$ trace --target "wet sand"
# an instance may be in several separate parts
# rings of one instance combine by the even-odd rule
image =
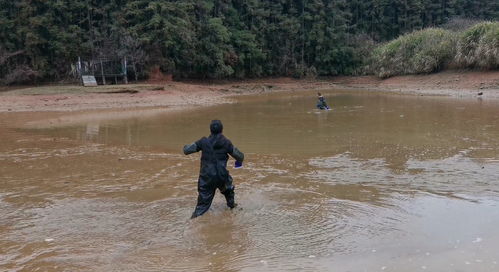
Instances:
[[[499,219],[499,171],[499,115],[497,102],[487,100],[391,95],[368,92],[323,90],[333,111],[323,112],[315,110],[315,92],[266,93],[229,99],[232,103],[171,111],[160,108],[142,109],[138,111],[38,112],[0,113],[0,174],[0,270],[11,271],[419,271],[498,271]],[[199,155],[183,156],[180,151],[183,144],[189,143],[206,134],[209,120],[219,117],[225,122],[226,135],[247,154],[244,169],[230,169],[236,184],[236,198],[243,209],[232,211],[226,208],[220,195],[216,196],[212,209],[198,220],[188,220],[195,204]]]

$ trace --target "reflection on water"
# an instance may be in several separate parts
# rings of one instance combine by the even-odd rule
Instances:
[[[499,135],[499,109],[494,102],[449,99],[358,94],[329,93],[327,98],[334,110],[326,112],[315,111],[315,95],[307,92],[241,98],[239,103],[199,109],[188,113],[174,113],[111,122],[100,120],[39,130],[15,129],[9,120],[22,117],[11,114],[3,115],[0,122],[3,140],[0,144],[0,270],[15,271],[373,271],[498,271],[499,234],[496,230],[499,219]],[[181,146],[207,134],[209,121],[216,118],[223,120],[226,135],[248,155],[244,169],[231,170],[236,186],[236,198],[243,208],[232,212],[226,209],[223,198],[218,194],[210,212],[194,221],[188,219],[195,204],[199,155],[185,156],[180,154]]]
[[[85,134],[87,137],[87,139],[92,139],[99,135],[99,130],[100,126],[99,123],[89,123],[87,124],[86,125],[86,129]]]

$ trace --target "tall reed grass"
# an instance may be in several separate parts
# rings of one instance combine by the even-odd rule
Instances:
[[[457,43],[457,48],[455,58],[456,65],[461,68],[495,69],[499,68],[499,22],[485,22],[476,25],[464,31],[460,36]]]
[[[411,74],[429,73],[441,70],[453,57],[455,54],[456,35],[450,31],[437,28],[428,28],[423,30],[418,31],[402,36],[397,39],[380,46],[374,50],[371,62],[372,71],[378,76],[384,78],[396,75]]]
[[[373,51],[369,64],[369,70],[376,75],[382,78],[398,75],[413,74],[420,74],[436,72],[448,67],[464,69],[499,69],[499,22],[482,22],[460,32],[455,32],[438,28],[429,28],[417,31],[401,36],[394,40],[379,46]]]

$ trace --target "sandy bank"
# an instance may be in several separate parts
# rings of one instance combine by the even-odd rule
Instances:
[[[446,96],[461,97],[478,97],[499,99],[499,71],[445,71],[443,72],[426,75],[417,75],[397,76],[386,79],[382,79],[372,76],[348,77],[336,77],[331,81],[339,86],[391,92],[397,92],[405,94]]]
[[[372,76],[348,77],[339,77],[311,80],[299,80],[287,78],[276,78],[252,80],[209,83],[191,82],[170,82],[151,84],[140,84],[116,85],[93,87],[69,86],[50,86],[23,88],[0,92],[0,112],[30,112],[53,111],[61,112],[114,109],[116,110],[144,108],[188,108],[203,105],[212,105],[231,102],[230,96],[285,91],[322,90],[338,89],[343,90],[361,90],[420,95],[428,95],[490,98],[499,99],[499,71],[487,72],[470,72],[451,71],[428,75],[402,76],[382,80]]]

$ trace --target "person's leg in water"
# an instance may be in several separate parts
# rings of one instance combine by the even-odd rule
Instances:
[[[209,184],[212,183],[206,180],[205,180],[201,177],[199,177],[198,184],[198,194],[197,205],[191,217],[191,219],[202,215],[209,210],[210,207],[214,197],[216,188],[216,187]]]
[[[232,209],[236,207],[237,205],[237,203],[235,203],[235,194],[234,190],[235,188],[232,183],[232,178],[229,174],[227,181],[223,182],[219,188],[219,189],[226,199],[227,206]]]

